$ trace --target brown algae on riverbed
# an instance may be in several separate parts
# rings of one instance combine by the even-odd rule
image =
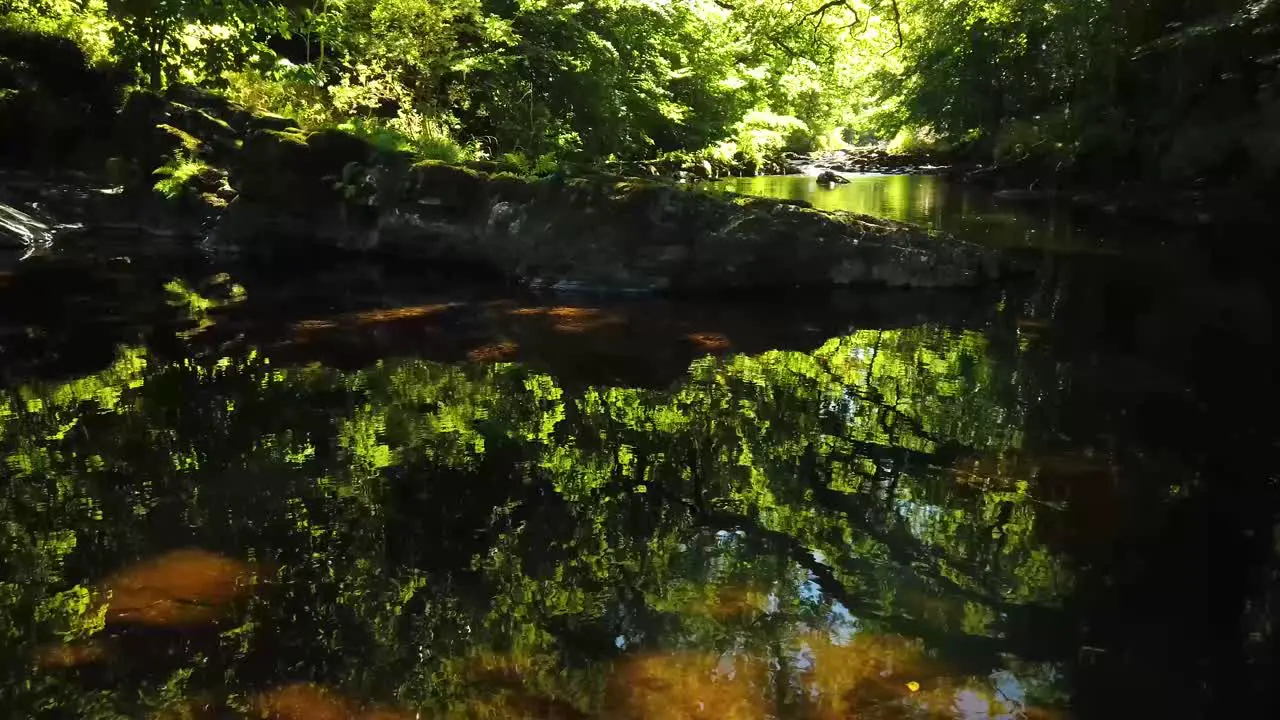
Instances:
[[[104,580],[98,591],[107,604],[106,621],[109,625],[136,625],[166,627],[178,627],[202,625],[222,619],[234,604],[251,596],[260,579],[260,569],[250,564],[200,549],[185,549],[173,551],[122,570]]]

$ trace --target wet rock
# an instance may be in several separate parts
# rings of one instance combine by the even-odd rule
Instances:
[[[819,185],[827,185],[848,184],[849,180],[838,174],[830,170],[826,170],[818,174],[816,180]]]

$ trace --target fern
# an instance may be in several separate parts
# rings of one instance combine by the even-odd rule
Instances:
[[[191,157],[178,157],[153,171],[154,175],[160,178],[153,186],[155,191],[171,200],[176,200],[184,196],[190,189],[192,182],[202,174],[213,169],[209,165]]]

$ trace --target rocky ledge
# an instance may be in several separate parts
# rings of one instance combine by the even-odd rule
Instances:
[[[147,227],[157,227],[155,171],[183,163],[200,165],[167,188],[174,200],[168,223],[218,250],[275,254],[329,249],[480,269],[523,283],[569,289],[707,291],[770,287],[817,288],[862,285],[898,287],[965,287],[980,284],[999,273],[1002,259],[992,250],[904,225],[850,214],[820,212],[798,203],[749,198],[649,180],[611,176],[523,178],[490,163],[450,166],[384,150],[338,129],[306,133],[289,119],[256,115],[214,94],[187,87],[170,88],[163,96],[138,90],[126,95],[112,77],[94,74],[65,42],[51,51],[34,38],[9,39],[0,48],[8,91],[0,105],[1,142],[8,157],[25,157],[28,167],[77,168],[121,186],[118,203],[145,207]],[[67,145],[42,149],[42,142],[71,137],[100,139],[67,153]],[[11,129],[51,127],[55,121],[59,133],[9,134]],[[77,96],[78,88],[91,88],[91,95]]]
[[[997,255],[979,246],[931,236],[918,229],[850,214],[825,213],[795,204],[678,187],[658,182],[604,176],[527,179],[481,167],[460,167],[380,153],[358,139],[332,130],[309,134],[267,130],[252,134],[232,165],[228,182],[239,193],[220,218],[212,238],[219,247],[246,250],[265,242],[282,245],[287,237],[298,243],[491,269],[521,282],[565,288],[645,290],[706,290],[763,287],[824,287],[869,284],[902,287],[951,287],[975,285],[997,274]]]

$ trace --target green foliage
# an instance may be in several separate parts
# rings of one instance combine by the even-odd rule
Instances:
[[[1096,171],[1130,161],[1153,173],[1186,178],[1246,159],[1263,172],[1280,171],[1274,55],[1280,4],[1272,0],[1229,0],[1168,6],[1092,1],[1048,4],[1031,0],[733,0],[588,0],[572,3],[527,0],[322,0],[315,3],[184,0],[11,0],[2,24],[74,37],[95,58],[119,61],[155,90],[176,79],[221,88],[248,107],[297,119],[308,130],[347,124],[381,144],[451,161],[518,153],[529,171],[569,162],[649,159],[676,152],[701,160],[759,164],[776,153],[879,140],[901,151],[964,149],[1004,162],[1029,159]]]
[[[78,44],[92,63],[104,63],[112,57],[111,35],[116,25],[107,12],[106,0],[9,0],[0,4],[0,30],[17,30],[69,38]]]
[[[713,147],[717,159],[728,161],[742,158],[747,162],[759,165],[765,161],[773,159],[782,152],[805,152],[815,149],[817,142],[806,122],[792,116],[780,116],[766,110],[751,111],[739,122],[734,125],[732,138]]]
[[[226,82],[225,91],[229,99],[259,114],[272,114],[295,119],[304,130],[312,131],[337,126],[342,120],[330,101],[327,90],[313,78],[299,79],[296,73],[280,72],[271,73],[254,70],[228,71],[223,77]]]
[[[901,126],[889,142],[886,149],[891,153],[898,154],[906,154],[936,152],[945,152],[949,147],[948,143],[939,137],[931,127]]]
[[[160,179],[154,183],[154,190],[160,194],[171,200],[178,200],[194,190],[194,185],[214,169],[207,164],[190,156],[180,155],[156,169],[153,174]]]
[[[511,152],[503,154],[498,158],[499,162],[511,168],[515,173],[526,176],[543,175],[548,175],[560,169],[560,161],[555,153],[549,152],[535,158],[523,152]]]

